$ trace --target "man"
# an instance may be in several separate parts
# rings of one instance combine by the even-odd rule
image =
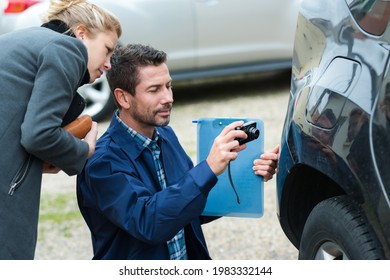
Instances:
[[[78,178],[78,200],[80,209],[91,231],[95,259],[210,259],[201,227],[203,220],[201,214],[205,206],[208,193],[217,182],[217,178],[225,169],[229,162],[237,158],[239,151],[245,149],[245,145],[239,145],[236,138],[246,138],[245,132],[233,129],[243,124],[242,120],[226,126],[215,140],[207,159],[194,166],[180,144],[172,128],[168,126],[173,101],[172,82],[166,62],[166,54],[147,46],[139,45],[127,45],[116,50],[111,61],[112,69],[106,74],[119,109],[115,112],[108,130],[98,141],[95,153],[87,163],[83,172]],[[267,168],[256,168],[256,172],[272,177],[275,166],[269,168],[275,161],[265,159]]]

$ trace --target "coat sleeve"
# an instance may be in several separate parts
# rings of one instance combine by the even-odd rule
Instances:
[[[81,41],[67,36],[60,36],[60,38],[54,40],[41,50],[38,60],[37,72],[31,96],[21,128],[22,135],[21,140],[21,144],[27,151],[35,156],[56,166],[71,176],[80,172],[86,161],[89,148],[87,143],[81,141],[70,134],[61,128],[62,120],[70,105],[74,94],[78,87],[82,78],[87,70],[87,63],[88,57],[86,48]]]
[[[194,219],[198,219],[204,208],[208,193],[217,182],[217,178],[205,161],[190,169],[185,171],[181,179],[162,190],[157,190],[152,181],[148,179],[151,175],[144,171],[140,171],[140,165],[135,166],[128,161],[114,153],[110,154],[88,163],[82,175],[83,178],[79,184],[84,196],[90,202],[83,202],[86,207],[94,207],[112,223],[141,241],[152,244],[157,244],[169,240],[182,228]]]

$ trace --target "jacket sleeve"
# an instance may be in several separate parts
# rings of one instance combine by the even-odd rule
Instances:
[[[114,153],[110,153],[110,156],[105,156],[87,164],[81,185],[85,197],[91,197],[90,204],[85,207],[97,207],[98,211],[113,223],[134,237],[146,243],[157,244],[169,240],[182,228],[194,219],[198,219],[204,208],[208,193],[217,182],[217,178],[205,161],[186,171],[180,180],[164,189],[157,189],[149,179],[150,175],[140,170],[139,165],[135,166]],[[86,191],[90,195],[85,195]]]
[[[87,70],[87,63],[88,57],[86,48],[81,41],[67,36],[60,36],[45,47],[41,52],[38,58],[37,72],[31,96],[21,128],[22,135],[21,140],[21,144],[27,151],[35,156],[56,166],[68,174],[73,175],[81,172],[87,158],[89,148],[87,143],[81,141],[70,134],[61,128],[62,120],[70,105],[75,91],[76,91],[81,80]]]

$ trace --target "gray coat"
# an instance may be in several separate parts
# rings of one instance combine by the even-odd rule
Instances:
[[[49,162],[61,169],[69,175],[74,175],[80,173],[86,161],[89,148],[87,143],[78,140],[60,127],[64,116],[68,109],[73,97],[87,70],[87,63],[88,57],[86,48],[80,40],[53,31],[42,27],[35,27],[6,34],[0,36],[0,221],[0,259],[33,259],[36,245],[41,183],[42,177],[42,162]]]

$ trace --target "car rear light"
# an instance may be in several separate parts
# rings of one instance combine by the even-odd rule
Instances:
[[[42,0],[5,0],[4,7],[4,13],[19,13],[24,11],[30,7],[31,6],[38,3],[42,2]]]

